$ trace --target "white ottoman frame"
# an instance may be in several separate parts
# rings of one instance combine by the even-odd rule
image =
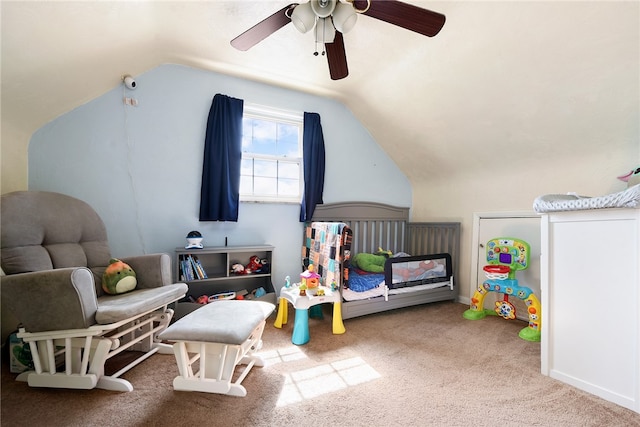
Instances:
[[[173,348],[180,375],[173,380],[174,390],[216,393],[242,397],[246,396],[247,392],[242,382],[254,366],[263,367],[264,363],[263,359],[255,353],[262,347],[262,336],[267,318],[275,309],[274,304],[258,301],[247,301],[223,300],[208,304],[179,320],[161,334],[160,338],[175,342]],[[236,367],[241,364],[247,365],[236,381],[232,382]],[[199,361],[199,369],[195,372],[193,364]]]

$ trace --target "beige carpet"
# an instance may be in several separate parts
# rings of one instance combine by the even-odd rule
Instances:
[[[15,381],[3,362],[0,423],[5,426],[298,426],[640,426],[640,415],[540,374],[540,344],[522,341],[517,334],[525,323],[492,317],[477,321],[463,320],[464,305],[446,302],[403,309],[345,321],[346,335],[331,335],[331,317],[310,320],[311,342],[304,346],[293,346],[290,341],[293,313],[284,329],[275,329],[271,317],[264,334],[264,346],[261,352],[267,360],[267,366],[254,369],[243,382],[249,394],[244,398],[172,390],[172,380],[178,373],[173,356],[156,355],[124,375],[135,386],[132,393],[69,390],[35,389]]]

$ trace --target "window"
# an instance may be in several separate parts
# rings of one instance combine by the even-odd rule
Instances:
[[[240,201],[264,201],[300,203],[303,185],[302,151],[303,117],[302,113],[290,112],[259,106],[245,104],[243,116],[242,157],[241,169]]]

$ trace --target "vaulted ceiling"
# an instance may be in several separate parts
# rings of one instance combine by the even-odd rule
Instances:
[[[347,105],[414,183],[445,176],[453,167],[463,171],[485,167],[500,152],[505,163],[525,157],[533,162],[554,157],[568,159],[578,150],[599,150],[618,133],[617,109],[637,108],[638,100],[626,93],[629,82],[637,81],[640,20],[638,2],[514,1],[405,1],[447,15],[446,25],[436,37],[429,38],[366,16],[359,16],[355,28],[344,37],[350,75],[341,81],[330,80],[326,58],[312,55],[316,48],[312,33],[302,34],[289,24],[245,53],[232,48],[230,40],[288,3],[274,0],[262,1],[2,1],[2,124],[27,137],[42,125],[119,85],[122,74],[137,75],[164,63],[178,63],[338,99]],[[15,142],[26,148],[28,139]],[[611,125],[595,125],[609,119]],[[9,142],[3,137],[3,153]],[[487,150],[491,145],[494,157]]]

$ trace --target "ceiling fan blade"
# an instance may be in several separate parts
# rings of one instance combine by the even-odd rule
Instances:
[[[446,20],[445,15],[395,0],[370,0],[370,8],[362,14],[390,23],[426,36],[432,37],[439,33],[443,26]],[[358,10],[364,10],[367,6],[367,0],[355,0],[354,3]]]
[[[344,44],[343,35],[338,31],[336,31],[333,43],[326,43],[325,47],[331,80],[337,80],[342,79],[348,76],[348,71],[346,55]]]
[[[297,3],[292,3],[263,20],[238,36],[231,41],[231,45],[238,50],[245,51],[249,49],[290,22],[291,22],[290,13],[297,5]]]

